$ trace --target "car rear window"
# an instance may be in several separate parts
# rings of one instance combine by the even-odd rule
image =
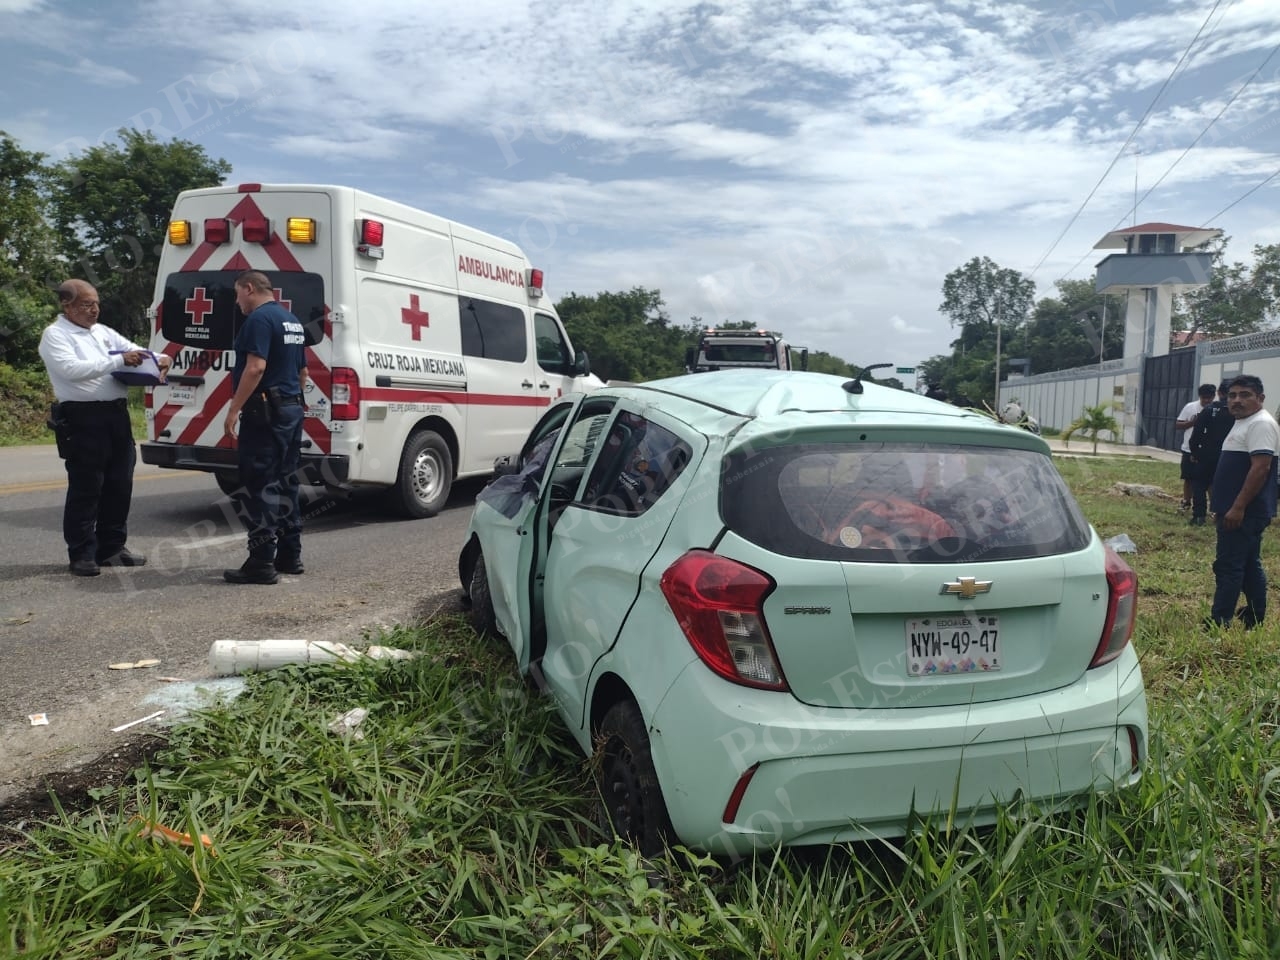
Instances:
[[[723,463],[719,510],[730,530],[776,553],[797,557],[862,562],[948,562],[1049,556],[1081,549],[1090,541],[1089,526],[1048,457],[1031,451],[981,446],[860,442],[787,445],[734,451]]]

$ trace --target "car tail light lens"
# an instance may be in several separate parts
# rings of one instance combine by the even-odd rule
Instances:
[[[686,637],[702,661],[718,675],[735,683],[764,689],[788,690],[776,657],[763,615],[763,602],[776,586],[773,580],[755,569],[708,551],[694,550],[683,555],[664,572],[659,584]]]
[[[1100,641],[1090,664],[1090,668],[1101,666],[1112,661],[1120,654],[1130,638],[1135,623],[1137,583],[1136,573],[1111,549],[1107,547],[1105,567],[1109,593],[1107,613]]]
[[[359,418],[360,390],[357,373],[353,368],[334,367],[332,371],[331,384],[331,419],[336,420],[355,420]]]

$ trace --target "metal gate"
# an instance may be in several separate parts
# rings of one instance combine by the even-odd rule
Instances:
[[[1146,358],[1144,362],[1139,413],[1138,443],[1175,451],[1180,448],[1182,436],[1175,426],[1177,415],[1188,402],[1196,399],[1195,366],[1195,347],[1176,349],[1164,356]]]

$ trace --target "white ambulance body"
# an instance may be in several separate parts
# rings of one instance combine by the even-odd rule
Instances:
[[[542,285],[542,278],[514,243],[349,187],[247,184],[183,192],[176,202],[157,278],[152,348],[174,358],[167,384],[148,389],[149,440],[141,446],[144,463],[213,472],[227,493],[238,487],[236,452],[222,432],[232,392],[233,340],[243,320],[235,304],[234,279],[245,269],[261,270],[272,280],[276,296],[306,326],[308,375],[302,456],[308,482],[339,488],[368,485],[387,487],[394,505],[409,516],[431,516],[444,505],[454,478],[491,474],[496,457],[516,454],[540,413],[559,395],[595,385],[584,353],[575,353]]]

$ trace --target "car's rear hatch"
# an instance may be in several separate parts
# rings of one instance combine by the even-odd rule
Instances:
[[[721,512],[729,528],[716,551],[767,573],[777,584],[764,604],[765,621],[786,682],[797,699],[815,705],[860,708],[954,704],[1016,697],[1067,686],[1087,669],[1102,634],[1109,603],[1103,551],[1047,456],[1037,451],[984,444],[867,440],[756,444],[728,458],[722,481]]]

